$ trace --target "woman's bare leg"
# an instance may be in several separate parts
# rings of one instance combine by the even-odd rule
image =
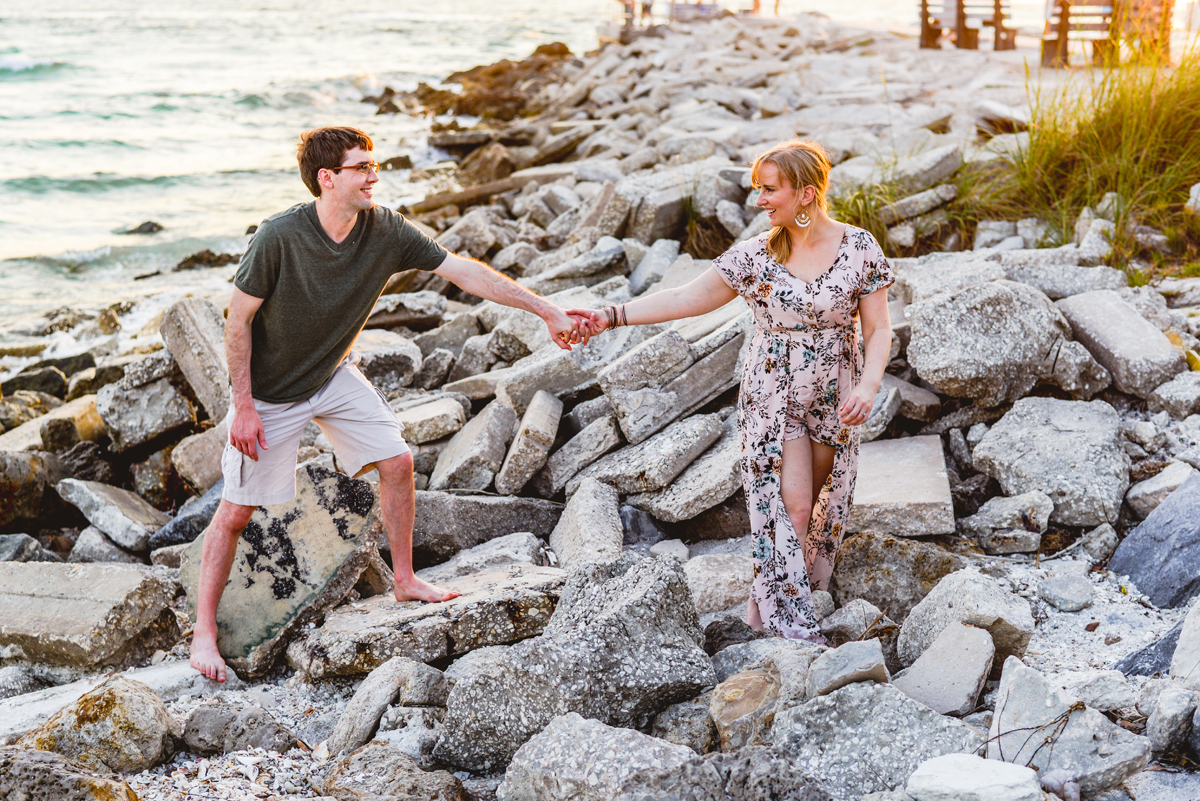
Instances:
[[[811,446],[812,458],[812,501],[813,509],[817,506],[818,500],[833,467],[836,451],[833,447],[813,442]],[[811,590],[827,590],[832,572],[832,565],[823,559],[814,559],[818,549],[809,550],[806,546],[805,551],[807,567]]]

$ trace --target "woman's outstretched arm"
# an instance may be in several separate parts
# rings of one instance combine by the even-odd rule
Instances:
[[[682,287],[659,291],[624,304],[619,324],[638,325],[672,321],[683,318],[702,315],[718,308],[735,299],[738,295],[722,279],[712,267],[695,279]],[[591,319],[590,336],[600,333],[608,328],[607,315],[601,310],[573,309],[566,313],[586,316]]]

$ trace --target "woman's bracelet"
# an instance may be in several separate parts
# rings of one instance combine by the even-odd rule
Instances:
[[[604,307],[603,312],[605,313],[607,324],[607,329],[612,329],[621,326],[628,326],[628,323],[625,308],[625,304],[621,304],[619,307],[613,306]]]

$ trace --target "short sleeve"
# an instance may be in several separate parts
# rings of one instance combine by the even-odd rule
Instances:
[[[410,270],[432,271],[441,266],[448,254],[447,250],[398,213],[386,210],[391,217],[391,223],[398,241],[397,251],[399,257],[395,272]]]
[[[251,239],[235,273],[234,282],[235,287],[244,293],[264,300],[271,295],[278,279],[282,258],[279,240],[272,220],[266,220],[260,225]]]
[[[726,284],[741,296],[749,289],[758,285],[761,266],[755,264],[754,249],[761,244],[756,238],[734,245],[712,261],[712,267]]]
[[[864,238],[860,289],[859,296],[870,294],[880,289],[884,289],[892,285],[895,279],[893,270],[877,241],[870,233],[864,231],[862,234]]]

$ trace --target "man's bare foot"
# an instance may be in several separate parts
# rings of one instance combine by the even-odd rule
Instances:
[[[397,576],[394,583],[394,594],[397,601],[404,601],[417,600],[431,602],[444,602],[460,596],[460,592],[453,590],[445,590],[430,584],[413,575],[404,580]]]
[[[225,663],[218,650],[214,636],[206,636],[194,633],[190,649],[190,665],[208,678],[223,683],[226,679],[226,670]]]

